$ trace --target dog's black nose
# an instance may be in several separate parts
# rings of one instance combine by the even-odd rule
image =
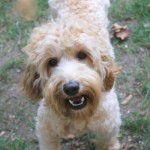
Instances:
[[[64,84],[63,89],[66,94],[70,96],[73,96],[77,94],[79,90],[79,86],[80,87],[78,82],[74,81],[70,81],[70,82]]]

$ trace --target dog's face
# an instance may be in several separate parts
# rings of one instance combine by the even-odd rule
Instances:
[[[68,117],[75,118],[79,117],[79,118],[84,116],[84,118],[88,116],[92,115],[93,112],[98,104],[101,90],[102,86],[102,81],[99,75],[92,67],[91,61],[89,56],[87,52],[86,53],[84,49],[78,51],[78,49],[74,54],[71,47],[70,51],[72,51],[72,56],[71,53],[68,54],[64,52],[65,50],[62,51],[63,55],[59,58],[58,56],[53,57],[48,60],[48,64],[46,64],[42,67],[50,68],[47,71],[49,77],[43,89],[43,96],[45,99],[48,105],[52,107],[57,113],[61,113],[66,116]]]
[[[42,29],[38,29],[32,36],[30,41],[26,49],[29,56],[29,64],[26,69],[22,81],[24,90],[29,97],[33,99],[37,99],[44,98],[48,107],[51,107],[57,114],[74,119],[83,119],[90,117],[94,112],[100,101],[101,93],[108,91],[112,88],[114,81],[114,77],[116,70],[111,59],[110,59],[109,55],[100,53],[100,49],[99,44],[95,42],[97,38],[91,37],[80,30],[74,29],[67,30],[63,33],[56,28],[50,31],[45,29],[45,33]]]

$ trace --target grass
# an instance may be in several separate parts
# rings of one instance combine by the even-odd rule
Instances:
[[[19,133],[18,128],[25,128],[22,126],[28,126],[27,132],[29,129],[32,133],[35,123],[32,117],[33,113],[30,107],[25,105],[27,102],[20,102],[21,96],[17,102],[14,91],[12,91],[13,95],[11,93],[7,93],[5,89],[6,88],[14,90],[13,84],[14,84],[14,79],[8,77],[12,77],[18,78],[20,74],[17,74],[17,77],[13,76],[13,74],[16,75],[17,69],[22,70],[24,63],[24,55],[22,55],[21,50],[26,44],[29,36],[34,26],[36,26],[43,22],[43,21],[47,16],[47,11],[45,11],[48,7],[47,1],[37,0],[38,4],[38,9],[37,16],[36,20],[31,21],[27,21],[14,15],[13,9],[16,1],[6,0],[1,0],[0,5],[0,35],[1,33],[0,42],[0,59],[3,58],[0,67],[0,95],[2,96],[1,100],[0,109],[0,134],[5,131],[4,136],[0,135],[0,150],[35,150],[37,145],[34,141],[33,143],[27,138],[23,139],[23,133]],[[18,57],[15,55],[9,56],[9,60],[7,54],[12,53],[13,54],[17,54]],[[10,117],[12,114],[16,117],[12,119]],[[5,99],[6,96],[6,101]],[[10,101],[11,98],[11,103]],[[21,131],[24,132],[26,131]]]
[[[14,1],[6,0],[2,0],[0,4],[0,30],[1,28],[0,32],[2,36],[1,36],[0,40],[0,44],[7,44],[7,42],[12,41],[16,43],[16,42],[20,42],[21,47],[25,46],[26,42],[27,42],[28,36],[35,25],[39,24],[45,19],[47,15],[45,10],[47,10],[48,6],[47,1],[38,0],[37,2],[38,6],[37,16],[37,20],[29,21],[23,20],[22,18],[18,18],[15,14],[13,8],[14,10],[15,3]]]
[[[4,102],[6,103],[3,107],[1,103],[0,106],[0,118],[2,122],[0,122],[0,134],[4,131],[4,136],[2,135],[0,135],[0,145],[0,150],[34,150],[36,149],[37,143],[33,138],[27,136],[21,135],[23,134],[27,135],[28,133],[31,134],[32,130],[36,131],[35,130],[35,118],[33,118],[33,112],[30,111],[33,109],[31,104],[26,102],[27,101],[18,101],[13,98],[11,98],[11,101],[15,102],[15,106],[12,102],[12,104],[10,104],[9,101]],[[17,102],[18,104],[18,105],[16,104]],[[19,131],[17,130],[20,129]]]
[[[145,104],[146,99],[148,104],[147,106],[150,106],[150,101],[148,100],[150,97],[150,79],[149,77],[150,73],[149,75],[150,71],[150,67],[149,54],[146,59],[145,57],[146,60],[141,64],[141,68],[143,68],[142,72],[138,72],[136,76],[136,80],[139,82],[141,82],[140,92],[143,97],[144,102]],[[150,110],[150,107],[149,108]]]
[[[10,70],[18,68],[18,69],[22,69],[24,65],[24,60],[21,56],[21,58],[13,58],[8,61],[1,66],[0,69],[0,78],[1,80],[5,80],[9,77],[10,71]]]
[[[136,93],[141,100],[139,101],[141,101],[140,105],[136,106],[134,107],[136,107],[135,111],[131,113],[131,114],[124,117],[123,118],[122,133],[121,138],[122,138],[127,135],[126,134],[133,136],[131,137],[136,136],[136,138],[134,142],[137,146],[136,150],[146,150],[150,149],[150,108],[150,65],[150,53],[148,49],[150,48],[150,26],[149,22],[150,14],[150,7],[148,7],[149,1],[150,0],[131,0],[133,1],[125,0],[127,1],[121,0],[114,0],[113,6],[111,7],[110,11],[112,22],[113,23],[118,22],[122,24],[127,24],[129,28],[130,32],[130,34],[128,40],[122,42],[116,39],[113,39],[113,43],[116,48],[116,52],[118,57],[121,62],[122,56],[123,55],[130,55],[134,57],[138,57],[138,62],[139,63],[134,65],[136,69],[136,65],[140,68],[139,69],[132,71],[132,75],[139,86],[135,87],[135,88],[131,85],[127,89],[133,88],[132,89],[134,90],[132,94]],[[124,72],[120,78],[120,82],[123,84],[124,80],[129,79],[130,74],[128,77]]]
[[[113,5],[110,10],[110,15],[111,13],[110,19],[111,17],[112,22],[118,22],[129,25],[131,37],[128,41],[129,46],[128,47],[129,51],[132,51],[137,52],[138,47],[140,46],[148,48],[150,48],[150,26],[149,22],[150,14],[150,7],[148,6],[149,2],[149,0],[131,0],[133,1],[125,0],[114,0]],[[121,42],[117,40],[117,43]],[[125,48],[122,49],[126,50]]]
[[[142,19],[143,20],[148,20],[146,21],[150,20],[148,18],[150,10],[148,4],[149,4],[149,0],[131,0],[133,1],[125,0],[127,1],[121,0],[113,0],[113,5],[110,10],[111,16],[112,19],[116,21],[120,21],[128,19],[136,19],[137,21],[141,21],[141,17]],[[117,8],[119,9],[116,9]]]
[[[10,141],[6,140],[2,138],[0,138],[0,149],[3,150],[33,150],[36,148],[31,145],[28,145],[28,144],[24,139],[18,138],[15,139]]]
[[[22,18],[17,18],[19,17],[15,16],[14,10],[15,2],[8,0],[2,0],[0,4],[0,34],[2,35],[0,39],[0,45],[1,45],[0,49],[0,53],[1,55],[5,55],[11,51],[12,51],[12,47],[8,48],[7,47],[8,43],[14,47],[16,47],[15,45],[17,45],[17,49],[19,50],[23,48],[26,44],[31,31],[33,28],[35,26],[39,24],[46,18],[47,14],[46,14],[48,7],[47,1],[38,0],[37,3],[38,7],[37,16],[36,20],[30,21],[23,20]],[[11,70],[17,68],[17,67],[20,68],[23,66],[23,57],[19,58],[14,58],[9,60],[3,64],[0,68],[0,79],[2,80],[6,80],[9,76],[10,69]]]
[[[140,114],[137,113],[139,112],[134,112],[130,117],[124,118],[123,123],[123,129],[122,129],[124,133],[129,132],[128,133],[128,135],[133,136],[134,136],[134,141],[136,144],[138,148],[136,149],[141,150],[148,150],[150,147],[149,141],[150,139],[150,118],[148,119],[149,118]],[[123,134],[122,136],[126,136],[127,135]]]

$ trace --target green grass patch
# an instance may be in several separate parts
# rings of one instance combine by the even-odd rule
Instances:
[[[132,39],[134,44],[135,42],[136,46],[136,47],[140,47],[139,46],[150,48],[150,41],[149,43],[150,39],[150,23],[146,22],[141,22],[141,23],[139,22],[136,26],[132,26],[131,30],[133,34]],[[150,15],[149,16],[150,18]]]
[[[150,8],[148,7],[149,1],[150,0],[131,0],[133,1],[127,0],[114,0],[112,4],[112,6],[110,10],[111,17],[113,20],[114,21],[120,21],[128,19],[137,19],[139,21],[143,20],[147,20],[148,22],[148,17],[150,14]]]
[[[144,135],[145,137],[145,135],[150,138],[149,136],[150,134],[150,118],[146,116],[144,116],[136,112],[137,113],[133,113],[130,117],[124,119],[124,125],[123,123],[124,128],[131,132],[140,136],[140,135]]]
[[[150,24],[149,20],[150,16],[150,8],[148,7],[149,1],[150,0],[131,0],[133,1],[125,0],[114,0],[110,9],[110,16],[113,23],[118,22],[120,22],[124,24],[128,24],[130,31],[131,32],[127,42],[129,46],[128,47],[129,51],[137,52],[138,47],[146,47],[150,48]],[[125,47],[124,49],[126,50]]]
[[[38,9],[38,14],[39,18],[44,17],[44,19],[47,15],[46,14],[47,11],[45,10],[48,10],[48,4],[47,0],[42,1],[44,0],[39,0],[37,1]],[[40,10],[40,11],[39,12],[39,10]]]
[[[121,138],[127,135],[134,137],[134,142],[137,146],[137,150],[146,150],[150,149],[150,142],[149,144],[150,138],[150,50],[149,52],[150,44],[150,13],[149,0],[113,0],[112,6],[110,9],[110,17],[112,21],[112,24],[117,22],[121,24],[128,25],[130,33],[128,39],[124,41],[121,41],[117,39],[113,38],[112,42],[115,48],[116,55],[118,59],[122,62],[122,55],[129,55],[135,58],[136,56],[138,61],[132,66],[136,67],[136,63],[139,68],[132,72],[128,76],[128,72],[123,72],[119,78],[119,82],[125,86],[125,84],[131,76],[136,79],[133,83],[137,82],[137,86],[131,85],[131,88],[127,87],[126,92],[127,94],[129,88],[130,93],[132,89],[132,95],[136,94],[141,98],[141,102],[136,106],[136,110],[132,113],[123,118],[122,133]]]
[[[28,37],[30,34],[32,29],[36,26],[40,24],[40,22],[43,22],[47,16],[48,5],[46,0],[45,1],[41,0],[37,0],[38,5],[38,9],[36,15],[37,13],[37,19],[36,19],[32,21],[27,21],[23,19],[16,16],[15,17],[14,10],[13,11],[15,3],[14,1],[6,0],[2,0],[0,3],[0,32],[2,36],[1,36],[0,40],[0,44],[4,44],[4,45],[11,41],[12,41],[15,43],[19,41],[20,46],[23,47],[26,45]]]
[[[141,65],[142,70],[141,71],[137,73],[136,78],[136,79],[140,84],[141,85],[140,90],[141,95],[143,98],[144,103],[148,104],[147,107],[150,111],[150,100],[149,102],[150,98],[150,79],[149,75],[150,71],[150,62],[149,57],[150,59],[150,53],[148,53],[147,56],[144,61]]]
[[[17,68],[22,69],[24,65],[24,61],[23,57],[19,58],[14,58],[10,60],[4,64],[0,67],[0,78],[4,80],[6,80],[9,76],[9,72],[12,68],[13,69]]]
[[[149,144],[150,138],[150,118],[148,114],[145,116],[142,115],[137,112],[134,112],[130,117],[124,118],[123,123],[123,128],[124,132],[127,131],[128,131],[130,135],[136,137],[136,141],[138,146],[138,150],[148,150],[150,147],[150,142]]]
[[[24,140],[20,138],[17,138],[11,141],[7,140],[3,138],[0,138],[0,149],[3,150],[35,150],[36,149],[35,146],[28,143]]]

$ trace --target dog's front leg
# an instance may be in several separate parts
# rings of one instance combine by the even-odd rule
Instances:
[[[56,131],[51,130],[51,129],[48,124],[44,123],[45,124],[39,123],[38,122],[36,127],[37,133],[37,135],[39,140],[40,150],[60,150],[60,144],[61,140],[59,136],[54,132]]]

